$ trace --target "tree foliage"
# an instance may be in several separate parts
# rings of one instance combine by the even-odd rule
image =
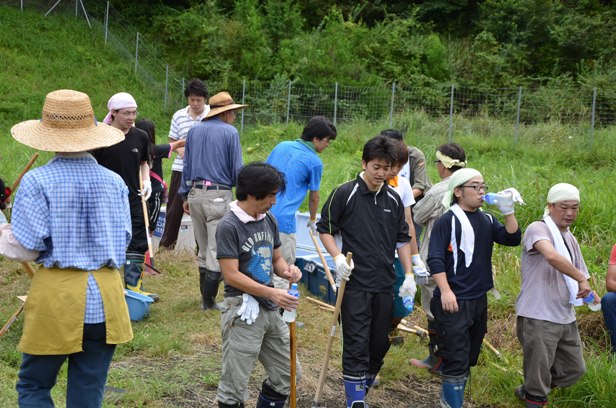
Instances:
[[[135,21],[148,21],[147,29],[165,44],[170,61],[189,76],[197,76],[222,82],[235,81],[243,78],[269,80],[282,78],[307,83],[373,84],[394,82],[415,85],[455,83],[487,89],[516,86],[525,83],[548,83],[553,78],[567,77],[576,82],[592,83],[612,74],[616,43],[616,6],[600,0],[466,0],[386,1],[317,0],[309,2],[294,0],[235,0],[229,3],[218,0],[146,0],[126,6],[135,16]]]

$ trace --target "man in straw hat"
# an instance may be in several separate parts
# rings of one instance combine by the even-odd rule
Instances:
[[[480,210],[487,187],[480,172],[474,169],[463,168],[450,175],[447,191],[441,203],[449,210],[435,223],[430,239],[428,261],[430,273],[437,285],[429,307],[433,314],[438,352],[443,362],[440,402],[442,407],[459,408],[463,406],[465,385],[472,366],[476,365],[484,336],[487,331],[487,293],[493,286],[491,259],[494,243],[510,246],[520,245],[521,234],[514,212],[515,202],[523,202],[516,189],[509,189],[501,193],[510,197],[497,205],[505,219],[504,225],[490,215]]]
[[[147,201],[152,191],[150,177],[150,171],[148,163],[151,147],[147,133],[133,125],[138,114],[136,101],[130,94],[122,92],[114,95],[110,98],[107,105],[109,112],[103,121],[112,127],[120,130],[125,135],[125,139],[121,142],[111,146],[98,149],[92,152],[99,164],[116,173],[123,179],[129,190],[129,200],[131,212],[132,228],[132,239],[127,249],[126,260],[124,267],[124,280],[127,288],[150,297],[157,301],[160,297],[154,293],[148,293],[143,288],[144,260],[145,254],[148,248],[144,214],[141,199],[142,194]],[[143,187],[143,192],[140,186],[140,176]]]
[[[237,175],[243,163],[239,134],[236,128],[232,126],[237,111],[248,106],[235,103],[228,92],[220,92],[209,99],[210,110],[203,121],[195,125],[189,130],[186,141],[182,178],[182,183],[179,190],[184,202],[184,211],[191,215],[196,241],[199,247],[198,262],[202,303],[202,310],[218,309],[215,301],[221,277],[220,267],[216,257],[216,228],[221,219],[228,211],[232,196],[232,187],[236,185]]]
[[[526,407],[548,406],[547,395],[553,387],[570,387],[585,373],[585,366],[574,308],[583,304],[582,299],[592,292],[595,298],[594,303],[599,303],[600,299],[588,284],[589,274],[578,243],[569,228],[578,216],[580,198],[579,190],[571,184],[560,183],[551,187],[547,196],[547,206],[542,220],[533,222],[524,233],[521,263],[522,287],[516,303],[517,323],[517,335],[523,350],[524,384],[515,389],[515,394],[526,403]]]
[[[40,266],[33,278],[25,308],[25,320],[19,348],[24,354],[16,388],[20,407],[52,407],[51,390],[61,367],[68,358],[67,407],[101,407],[109,367],[116,345],[132,340],[132,331],[121,278],[117,270],[124,264],[126,247],[132,237],[127,187],[118,175],[100,166],[87,151],[120,142],[125,138],[120,130],[96,122],[88,95],[70,90],[59,90],[47,94],[41,120],[31,120],[14,125],[10,132],[16,140],[35,149],[56,152],[56,156],[47,164],[26,173],[17,192],[13,209],[13,232],[20,244],[28,250],[40,252],[36,261]]]

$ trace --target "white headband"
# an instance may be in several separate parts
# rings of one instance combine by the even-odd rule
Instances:
[[[463,168],[453,173],[450,177],[448,184],[448,189],[443,198],[442,203],[445,208],[449,209],[452,203],[455,188],[465,183],[471,179],[478,176],[482,176],[478,170],[470,168]]]
[[[137,104],[133,96],[125,92],[121,92],[112,96],[109,100],[107,106],[109,112],[105,118],[104,118],[103,122],[110,125],[112,121],[111,117],[113,109],[114,110],[129,108],[137,108]]]

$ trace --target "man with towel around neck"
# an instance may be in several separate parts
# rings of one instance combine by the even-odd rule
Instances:
[[[442,407],[459,408],[463,405],[465,387],[471,367],[476,365],[484,336],[487,331],[487,293],[493,286],[491,259],[494,243],[510,246],[520,245],[521,233],[513,211],[516,202],[523,203],[519,193],[513,187],[500,193],[508,193],[509,199],[499,201],[498,207],[505,220],[504,225],[490,215],[480,210],[487,189],[480,171],[464,168],[452,174],[442,204],[449,209],[435,224],[432,231],[427,262],[432,276],[437,285],[430,306],[435,319],[436,339],[439,356],[443,359],[442,382],[440,401]]]
[[[573,385],[585,372],[581,341],[578,331],[574,307],[582,305],[582,301],[591,291],[588,281],[589,274],[578,243],[568,228],[576,219],[579,210],[580,196],[578,189],[571,184],[559,183],[550,188],[547,198],[547,205],[542,221],[533,222],[527,229],[524,235],[521,261],[522,287],[516,303],[517,323],[517,335],[523,350],[524,384],[515,389],[515,394],[526,402],[526,407],[539,407],[548,405],[547,395],[553,387],[565,387]],[[596,304],[601,300],[594,292]]]

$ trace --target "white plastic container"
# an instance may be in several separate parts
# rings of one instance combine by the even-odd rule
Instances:
[[[175,247],[175,252],[186,251],[195,252],[196,245],[193,226],[191,217],[187,214],[183,214],[180,227],[178,232],[178,236],[177,241]]]

